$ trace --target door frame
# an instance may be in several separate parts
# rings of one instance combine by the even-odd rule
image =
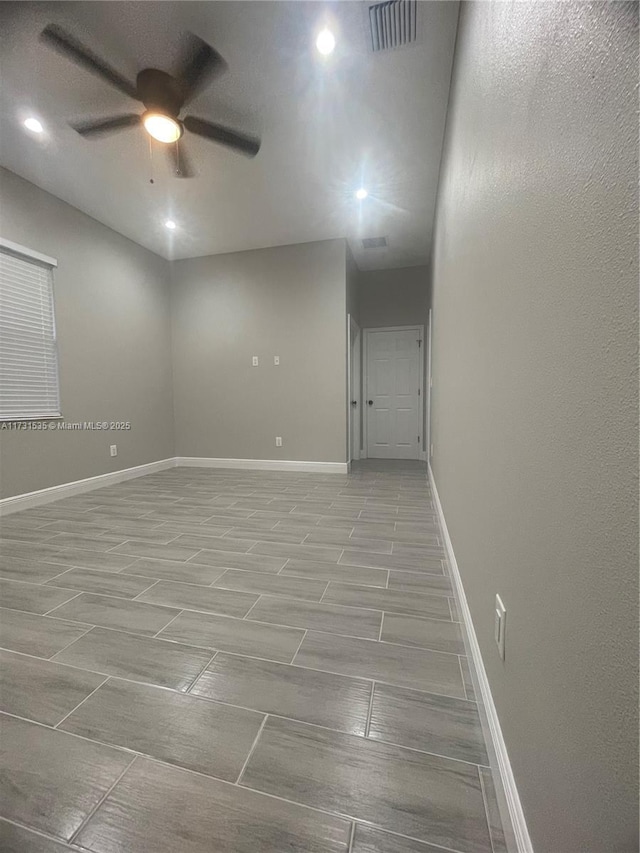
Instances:
[[[361,328],[349,313],[347,329],[347,461],[350,466],[351,461],[361,459],[362,431],[361,427],[362,417],[361,413],[362,405],[362,385],[360,380],[361,372]],[[351,402],[355,397],[360,406],[352,407]]]
[[[362,447],[361,458],[368,458],[368,416],[365,409],[366,401],[368,397],[368,340],[371,333],[390,331],[416,331],[421,342],[419,349],[419,387],[417,413],[417,426],[420,437],[418,444],[418,455],[415,459],[420,460],[424,458],[423,450],[424,432],[424,355],[425,337],[423,324],[414,324],[404,326],[372,327],[363,329],[362,385],[362,421],[363,433],[361,441]]]
[[[432,440],[432,427],[431,420],[432,398],[432,387],[433,383],[432,376],[432,310],[430,307],[428,315],[428,335],[426,345],[427,372],[426,391],[426,408],[425,431],[425,443],[424,458],[430,465],[432,456],[431,452]]]

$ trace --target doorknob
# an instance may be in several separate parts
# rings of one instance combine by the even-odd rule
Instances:
[[[368,400],[367,402],[369,406],[372,406],[373,404],[373,400]]]
[[[355,407],[357,406],[357,400],[352,400],[351,403],[352,406]]]

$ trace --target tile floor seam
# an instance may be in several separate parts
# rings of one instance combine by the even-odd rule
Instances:
[[[151,639],[157,639],[160,633],[165,630],[180,616],[185,612],[185,609],[179,609],[179,612],[174,615],[169,621],[154,634],[151,637]],[[166,606],[164,605],[157,605],[160,606]],[[147,635],[140,635],[143,636],[149,636]]]
[[[491,831],[491,824],[488,800],[485,784],[480,770],[478,768],[478,776],[483,802],[489,840],[492,853],[495,853],[495,849],[493,837],[493,833]]]
[[[119,782],[137,759],[138,755],[136,754],[125,768],[119,775],[115,781],[108,789],[104,795],[100,798],[96,806],[87,814],[78,827],[67,840],[69,844],[73,843],[75,839],[81,832],[89,822]]]
[[[269,718],[269,714],[265,714],[258,731],[247,756],[237,777],[234,784],[239,787],[243,775],[248,765],[252,755]]]
[[[264,593],[251,593],[257,595],[256,601],[250,606],[248,610],[241,618],[243,620],[247,620],[250,613],[253,609],[260,601],[263,597]],[[226,589],[221,587],[217,587],[217,589]]]
[[[133,601],[139,600],[139,597],[144,594],[150,590],[158,584],[161,583],[161,579],[156,579],[148,578],[154,582],[144,589],[131,599]]]
[[[309,629],[304,629],[304,633],[302,638],[297,648],[288,665],[293,665],[296,657],[299,652],[302,645],[309,631]]]
[[[276,575],[280,576],[284,570],[291,561],[291,558],[288,558],[284,565],[276,574]]]
[[[463,688],[465,697],[468,701],[468,695],[465,677],[464,678],[464,674],[461,657],[458,653],[458,664],[462,681]]]
[[[89,625],[86,629],[80,636],[75,638],[61,649],[56,652],[51,656],[42,659],[46,660],[53,661],[57,655],[65,651],[76,642],[81,639],[92,630],[96,626]],[[10,649],[5,649],[8,651],[13,651]]]
[[[103,681],[86,696],[70,711],[60,720],[54,725],[51,727],[55,730],[72,714],[98,690],[105,684],[110,680],[110,676],[106,676]]]
[[[77,598],[85,592],[82,590],[78,590],[75,595],[71,598],[57,605],[44,613],[40,614],[33,614],[35,615],[48,616],[60,607],[69,603]],[[67,589],[66,587],[62,587],[52,586],[51,589]],[[45,583],[41,586],[47,586]],[[6,608],[9,609],[17,609],[15,608]],[[75,621],[73,620],[64,620],[67,621]]]
[[[220,652],[216,650],[204,667],[196,676],[189,686],[185,691],[177,691],[172,688],[168,688],[177,693],[182,693],[182,695],[192,695],[197,696],[197,694],[192,694],[193,690],[202,676],[206,673],[211,664]],[[208,697],[197,697],[206,699]],[[218,700],[212,700],[210,701],[218,702]],[[229,703],[221,703],[224,704],[231,704]],[[246,709],[249,710],[256,710],[254,709]]]
[[[356,826],[356,822],[352,820],[351,824],[349,837],[348,842],[347,853],[353,853],[353,846],[355,838]]]
[[[375,679],[372,680],[367,715],[365,725],[365,730],[364,737],[369,739],[369,735],[370,729],[374,698],[376,683]]]

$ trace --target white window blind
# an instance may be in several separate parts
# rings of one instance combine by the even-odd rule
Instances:
[[[0,245],[0,421],[56,417],[60,415],[58,372],[53,296],[53,260],[27,251],[1,240]]]

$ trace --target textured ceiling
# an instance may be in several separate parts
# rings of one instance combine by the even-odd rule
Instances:
[[[347,236],[360,269],[412,266],[428,260],[458,9],[455,2],[418,2],[418,40],[410,46],[379,53],[371,53],[366,2],[237,2],[0,3],[0,163],[133,240],[166,257],[181,258]],[[159,144],[151,150],[144,130],[135,129],[87,142],[68,127],[67,120],[135,111],[141,106],[44,46],[37,36],[47,22],[58,22],[132,80],[143,66],[171,70],[180,51],[182,33],[192,31],[217,48],[229,64],[227,73],[213,82],[190,106],[191,113],[262,135],[263,145],[252,161],[190,134],[185,137],[198,176],[188,181],[172,177]],[[329,58],[322,58],[314,48],[315,33],[328,23],[337,35],[337,48]],[[25,131],[21,121],[35,114],[47,128],[41,139]],[[363,251],[361,238],[386,235],[388,248]],[[354,199],[354,190],[364,184],[371,194],[363,203]],[[175,232],[168,232],[163,223],[169,216],[179,224]]]

